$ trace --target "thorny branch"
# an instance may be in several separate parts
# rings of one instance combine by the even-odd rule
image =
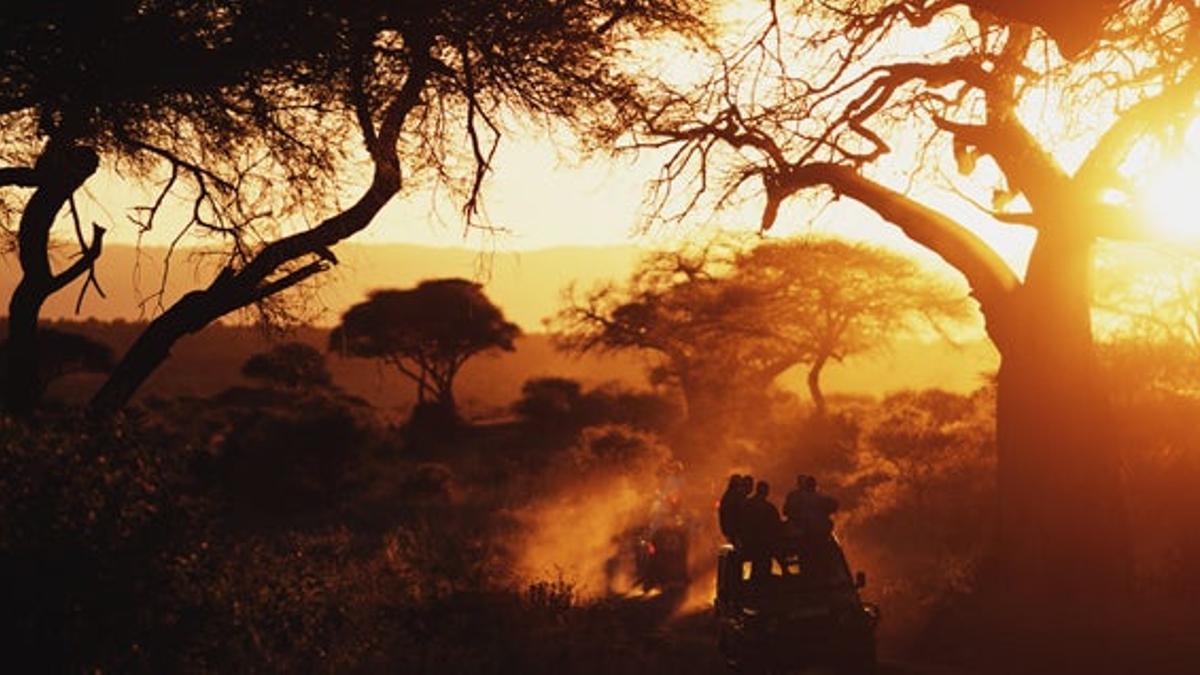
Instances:
[[[1200,9],[1164,10],[1169,2],[1157,2],[1118,21],[1087,56],[1103,70],[1103,83],[1116,101],[1132,97],[1139,102],[1121,107],[1080,170],[1071,175],[1024,122],[1019,111],[1029,92],[1047,82],[1086,101],[1099,74],[1050,57],[1034,58],[1035,49],[1047,46],[1047,37],[1027,25],[1006,22],[986,12],[961,13],[955,0],[905,0],[880,4],[822,1],[825,12],[804,11],[806,22],[789,29],[772,28],[790,45],[786,50],[762,32],[729,57],[720,57],[713,78],[688,96],[663,86],[635,123],[639,134],[632,147],[671,150],[651,193],[655,216],[679,218],[693,211],[717,176],[723,176],[726,189],[713,200],[718,209],[752,179],[760,180],[765,199],[761,229],[771,227],[784,200],[805,190],[824,189],[856,199],[931,248],[966,275],[978,297],[1000,300],[1020,283],[990,249],[959,224],[871,177],[885,169],[885,156],[898,163],[915,160],[894,158],[896,142],[925,165],[908,168],[910,189],[916,172],[941,169],[931,154],[935,139],[945,139],[963,176],[974,173],[979,157],[990,156],[1001,174],[990,209],[949,180],[950,191],[1000,222],[1032,227],[1061,237],[1139,237],[1132,211],[1100,201],[1101,188],[1118,183],[1116,168],[1131,146],[1150,129],[1192,118],[1200,88]],[[896,55],[895,44],[933,24],[936,18],[961,27],[919,57]],[[1006,211],[1006,205],[1022,195],[1031,208],[1021,213]],[[1160,61],[1130,57],[1139,49]],[[683,204],[677,213],[666,212],[674,204]],[[812,29],[823,20],[828,29]]]

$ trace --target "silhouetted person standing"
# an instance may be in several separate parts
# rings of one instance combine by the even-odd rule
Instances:
[[[799,555],[806,535],[806,508],[805,503],[808,497],[805,487],[809,475],[799,474],[796,479],[795,487],[788,493],[784,501],[782,512],[785,520],[783,528],[784,532],[784,550],[787,555]]]
[[[832,529],[831,515],[838,509],[837,500],[818,492],[816,478],[801,473],[797,478],[796,487],[786,496],[783,512],[792,528],[798,532],[807,532],[823,534],[829,534]]]
[[[754,494],[746,503],[744,511],[746,557],[751,561],[751,583],[761,583],[770,577],[771,561],[778,550],[782,532],[782,522],[777,508],[768,500],[769,484],[764,481],[759,481],[755,489]]]
[[[816,478],[802,474],[797,477],[797,486],[786,498],[784,507],[788,528],[798,543],[801,567],[810,572],[823,576],[827,567],[825,563],[832,559],[834,546],[832,539],[832,515],[839,507],[837,500],[818,491]]]
[[[720,530],[727,540],[737,548],[741,548],[744,535],[744,510],[753,486],[753,479],[749,476],[734,474],[730,476],[728,485],[719,502],[718,515]]]

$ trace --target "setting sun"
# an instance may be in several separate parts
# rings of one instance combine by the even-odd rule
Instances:
[[[1146,225],[1156,238],[1182,243],[1200,243],[1200,230],[1193,196],[1200,185],[1200,119],[1190,124],[1179,147],[1163,147],[1162,143],[1146,141],[1134,149],[1123,168],[1135,186],[1135,204],[1146,220]]]
[[[1195,208],[1189,208],[1190,198],[1200,186],[1200,159],[1189,149],[1183,157],[1165,161],[1148,172],[1138,190],[1139,207],[1145,214],[1148,225],[1157,235],[1172,241],[1200,242],[1200,229]]]

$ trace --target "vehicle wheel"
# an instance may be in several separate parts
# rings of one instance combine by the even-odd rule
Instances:
[[[840,675],[876,675],[877,671],[877,662],[874,646],[873,644],[861,652],[846,658],[837,670]]]
[[[773,666],[761,663],[737,663],[727,662],[733,672],[740,673],[743,675],[780,675],[785,672]]]
[[[718,650],[724,659],[729,669],[733,672],[745,672],[745,665],[740,658],[736,637],[731,630],[722,627],[718,635],[717,644]]]
[[[748,654],[742,650],[737,650],[727,641],[721,645],[724,658],[727,666],[731,672],[747,675],[774,675],[779,671],[752,653]]]

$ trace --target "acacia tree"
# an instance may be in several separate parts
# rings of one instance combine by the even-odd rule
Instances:
[[[758,376],[769,364],[738,363],[738,350],[759,334],[759,323],[736,320],[748,308],[748,299],[743,288],[719,281],[730,270],[734,254],[732,241],[714,240],[698,245],[686,244],[674,250],[655,251],[643,259],[625,284],[607,283],[580,295],[573,286],[565,292],[565,305],[548,323],[559,348],[582,353],[593,351],[645,350],[661,357],[649,373],[653,383],[677,386],[685,402],[687,417],[693,423],[718,421],[727,417],[732,401],[727,392]]]
[[[22,414],[36,406],[37,319],[45,299],[79,278],[98,291],[92,265],[101,252],[104,230],[97,225],[88,239],[74,195],[101,165],[155,190],[151,200],[130,214],[144,231],[178,219],[178,242],[196,232],[210,238],[219,263],[214,279],[161,309],[92,400],[92,410],[105,415],[122,407],[180,338],[231,312],[267,303],[336,263],[330,247],[368,225],[411,176],[424,174],[454,189],[471,218],[505,119],[559,120],[583,130],[596,113],[610,116],[634,90],[614,60],[625,40],[663,28],[696,27],[684,0],[550,2],[545,0],[418,2],[379,0],[349,3],[224,0],[210,3],[121,1],[114,3],[6,3],[0,13],[0,124],[0,181],[6,213],[13,214],[22,277],[9,305],[10,342],[5,407]],[[54,270],[47,252],[59,221],[74,229],[80,256],[64,269]],[[349,206],[337,203],[348,174],[369,174],[369,184]],[[33,190],[23,201],[15,190]]]
[[[731,282],[748,286],[760,300],[759,316],[768,339],[758,341],[782,355],[789,355],[807,368],[807,385],[818,415],[825,416],[826,404],[819,380],[827,364],[880,349],[899,339],[928,329],[949,338],[951,328],[972,316],[968,302],[951,284],[921,268],[914,260],[876,247],[833,239],[793,239],[767,242],[739,256]],[[766,373],[773,379],[782,371]]]
[[[496,349],[511,351],[515,350],[514,339],[520,335],[519,327],[505,319],[503,312],[486,297],[480,284],[461,279],[425,280],[412,289],[373,291],[365,302],[356,304],[344,313],[340,323],[330,335],[330,348],[345,355],[381,359],[417,384],[418,406],[429,401],[453,416],[456,409],[452,382],[465,362],[480,353]]]
[[[605,285],[580,298],[572,296],[552,322],[560,346],[577,351],[638,349],[657,353],[662,359],[652,372],[652,379],[680,386],[692,422],[719,420],[740,404],[752,407],[783,372],[800,364],[808,369],[807,384],[819,416],[826,412],[819,379],[826,364],[877,349],[926,325],[939,330],[968,316],[967,302],[952,287],[924,271],[912,260],[879,248],[826,239],[792,239],[766,242],[741,251],[732,240],[654,253],[644,261],[626,286]]]
[[[231,3],[207,8],[177,1],[154,4],[120,2],[82,6],[65,3],[9,3],[3,10],[0,112],[4,122],[2,186],[33,189],[23,204],[12,192],[3,195],[16,217],[16,241],[22,275],[9,304],[10,345],[5,405],[12,412],[28,412],[36,403],[36,371],[28,365],[39,360],[38,317],[44,299],[86,275],[80,295],[97,285],[92,266],[100,254],[105,229],[93,224],[91,241],[85,237],[75,194],[107,158],[110,167],[135,178],[164,180],[155,202],[133,216],[144,229],[155,226],[159,209],[186,182],[192,189],[192,227],[237,236],[245,230],[249,194],[262,186],[258,180],[277,170],[296,176],[295,190],[318,189],[328,178],[333,152],[302,143],[315,119],[307,113],[336,97],[327,82],[304,87],[298,72],[315,64],[329,47],[292,40],[305,32],[332,28],[328,12],[302,22],[299,15],[277,17],[286,48],[263,49],[261,37],[269,23],[264,3]],[[54,272],[49,253],[52,234],[65,210],[74,226],[80,257],[65,268]],[[244,169],[261,157],[271,166],[255,172]],[[274,89],[296,85],[291,102]],[[275,206],[284,214],[296,205],[281,199]]]
[[[800,6],[798,17],[773,16],[768,28],[746,47],[724,56],[714,79],[692,91],[664,90],[639,121],[640,144],[674,147],[662,184],[676,186],[693,176],[702,190],[727,169],[727,195],[756,184],[765,196],[762,228],[771,228],[784,201],[796,195],[844,197],[864,205],[963,274],[985,317],[987,333],[1001,354],[997,408],[1000,572],[1023,598],[1052,591],[1069,599],[1098,598],[1097,587],[1123,587],[1130,561],[1116,450],[1109,441],[1107,403],[1098,373],[1090,322],[1088,281],[1093,241],[1147,236],[1132,207],[1137,180],[1121,171],[1131,148],[1192,120],[1199,83],[1200,24],[1194,5],[1166,0],[1125,3],[1061,3],[1084,8],[1097,24],[1073,31],[1058,3],[849,0]],[[1023,279],[969,226],[938,208],[952,200],[973,207],[1002,227],[1030,228],[1037,236]],[[1091,144],[1083,157],[1065,164],[1054,151],[1064,137]],[[1047,35],[1023,19],[1076,35],[1061,52]]]

